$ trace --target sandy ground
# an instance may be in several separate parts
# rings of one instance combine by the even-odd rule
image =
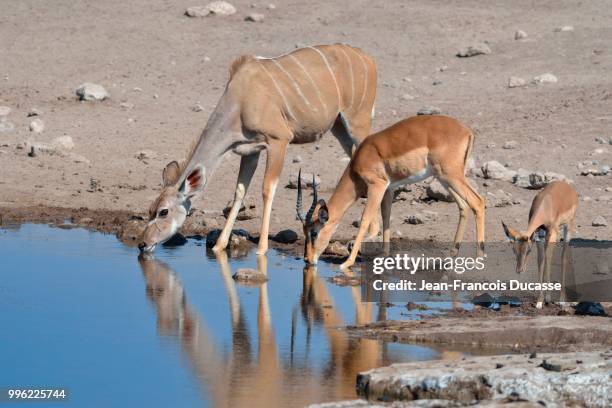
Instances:
[[[612,11],[607,1],[517,1],[513,2],[451,1],[344,1],[278,2],[272,11],[264,3],[251,7],[251,1],[233,1],[238,11],[234,16],[191,19],[183,15],[185,8],[199,3],[191,0],[80,1],[2,1],[0,19],[0,103],[13,109],[8,118],[16,130],[0,133],[0,211],[5,217],[19,215],[23,221],[44,220],[45,207],[59,207],[68,216],[103,217],[117,228],[132,214],[143,214],[160,189],[162,167],[170,160],[182,158],[192,140],[198,136],[224,87],[230,61],[241,54],[278,55],[301,45],[344,42],[361,47],[376,58],[380,74],[374,130],[413,114],[424,105],[435,105],[477,131],[475,161],[498,160],[512,167],[561,173],[574,180],[580,195],[592,198],[579,204],[576,236],[588,238],[612,239],[612,208],[605,187],[612,187],[611,175],[591,178],[579,175],[578,162],[596,159],[602,164],[612,164],[612,146],[595,142],[595,137],[612,138]],[[454,203],[411,203],[407,200],[393,205],[394,236],[451,240],[458,215]],[[321,175],[323,196],[329,196],[346,163],[336,139],[325,134],[316,151],[314,144],[290,147],[281,184],[300,167]],[[194,202],[201,229],[222,226],[221,210],[232,197],[239,159],[229,154],[202,195]],[[501,217],[524,227],[530,201],[535,193],[498,180],[485,187],[482,179],[475,179],[481,193],[502,189],[523,201],[521,205],[487,209],[487,239],[502,240]],[[26,141],[48,142],[64,134],[72,137],[76,145],[73,152],[90,160],[90,165],[62,157],[42,154],[32,159],[16,146]],[[300,231],[294,216],[295,191],[280,187],[275,200],[271,233],[288,227]],[[73,91],[86,80],[104,85],[112,96],[104,102],[78,102]],[[255,219],[237,222],[236,226],[257,233],[260,220],[260,187],[263,170],[261,162],[248,199],[257,206]],[[510,75],[528,79],[548,71],[559,77],[559,83],[510,89],[506,85]],[[493,53],[461,60],[454,55],[460,47],[487,40]],[[439,222],[413,226],[402,223],[405,218],[426,208],[440,213]],[[351,238],[357,230],[349,224],[360,215],[362,203],[349,213],[337,237]],[[28,112],[37,108],[46,128],[40,135],[29,131]],[[244,22],[244,16],[257,11],[266,14],[262,23]],[[155,158],[140,161],[134,156],[143,149],[153,150]],[[608,227],[591,227],[595,215],[607,217]],[[528,38],[518,41],[513,38],[517,28],[526,31]],[[518,141],[518,149],[501,149],[506,140]],[[574,25],[574,32],[555,32],[556,26]],[[97,190],[88,193],[92,177],[98,181]],[[204,109],[198,113],[191,109],[199,103]],[[302,163],[291,163],[299,155]]]

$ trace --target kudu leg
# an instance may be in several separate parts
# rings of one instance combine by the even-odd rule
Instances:
[[[287,146],[287,142],[277,142],[270,144],[267,150],[267,159],[262,191],[263,201],[263,213],[257,254],[262,255],[266,253],[268,248],[268,240],[270,219],[271,215],[272,205],[278,182],[282,169]]]
[[[363,240],[370,224],[374,218],[378,215],[377,213],[383,199],[387,187],[387,183],[379,183],[377,184],[372,184],[368,185],[367,201],[361,220],[360,226],[352,249],[348,259],[339,267],[342,269],[346,269],[354,264],[360,249]]]
[[[224,251],[227,246],[234,224],[243,202],[245,196],[257,167],[260,153],[258,152],[250,155],[241,157],[239,173],[235,193],[234,200],[223,229],[213,249],[214,252]]]

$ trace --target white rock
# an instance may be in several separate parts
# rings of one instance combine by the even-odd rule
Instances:
[[[253,14],[249,14],[245,19],[245,21],[252,22],[263,22],[264,18],[265,18],[264,14],[258,13],[251,13]]]
[[[522,30],[517,30],[515,33],[515,37],[514,35],[515,40],[520,40],[526,38],[527,36],[526,32]]]
[[[455,201],[453,197],[443,185],[435,178],[426,188],[426,193],[428,197],[437,201],[442,201],[451,202]]]
[[[592,220],[592,226],[598,227],[603,226],[607,226],[607,221],[603,216],[599,215]]]
[[[506,141],[502,147],[504,149],[516,149],[518,146],[518,142],[513,140],[509,140],[511,141]]]
[[[228,16],[236,13],[236,8],[228,2],[222,1],[215,1],[208,4],[206,7],[210,12],[212,14],[224,16]]]
[[[80,100],[91,101],[100,101],[105,99],[109,97],[109,94],[103,86],[98,84],[90,83],[84,83],[77,88],[76,93]]]
[[[403,94],[402,96],[401,94],[400,100],[405,101],[409,101],[415,99],[415,97],[409,94]]]
[[[41,118],[37,118],[32,121],[31,122],[29,126],[30,131],[34,132],[35,133],[40,133],[44,131],[44,123]]]
[[[437,107],[433,106],[423,106],[417,113],[417,115],[436,115],[441,113],[441,109]]]
[[[562,26],[555,28],[554,32],[569,32],[574,31],[574,27],[570,25],[564,25],[566,26]]]
[[[276,9],[276,5],[272,3],[270,3],[267,7],[268,10],[272,10]]]
[[[557,83],[558,81],[557,77],[551,73],[544,73],[533,78],[532,82],[535,84],[540,84]]]
[[[508,79],[508,87],[510,88],[523,87],[527,85],[527,84],[526,80],[520,77],[517,77],[513,76]]]
[[[513,182],[516,172],[505,167],[497,161],[490,161],[485,163],[482,167],[483,174],[485,179],[492,179]]]
[[[189,17],[199,18],[200,17],[204,17],[210,14],[211,12],[207,7],[203,6],[193,6],[186,9],[185,14]]]
[[[53,140],[51,145],[56,148],[59,149],[69,151],[67,150],[72,150],[75,146],[73,139],[69,136],[61,136],[54,139]]]
[[[470,57],[480,55],[491,54],[491,49],[487,44],[483,43],[477,43],[461,49],[457,52],[456,56],[461,57]]]

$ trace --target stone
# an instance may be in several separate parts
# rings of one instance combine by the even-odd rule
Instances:
[[[302,173],[301,181],[302,189],[309,188],[313,187],[313,173]],[[298,174],[292,174],[289,178],[286,188],[293,189],[297,189],[298,183],[297,184]],[[314,180],[317,186],[320,185],[321,181],[319,177],[315,175]]]
[[[245,21],[250,22],[263,22],[265,18],[264,14],[258,13],[252,13],[245,17]]]
[[[258,270],[250,268],[240,268],[232,277],[235,281],[251,284],[260,284],[268,281],[266,274]]]
[[[400,100],[405,101],[410,101],[414,99],[415,99],[415,97],[409,94],[404,94],[400,96]]]
[[[342,243],[339,241],[334,241],[327,246],[323,254],[341,257],[345,257],[349,255],[351,253],[350,252],[347,245]]]
[[[415,214],[410,216],[405,219],[405,223],[414,225],[423,224],[427,222],[436,221],[437,217],[437,213],[432,211],[425,210],[420,213]]]
[[[236,8],[231,4],[227,2],[223,1],[215,1],[210,3],[206,7],[210,13],[215,15],[226,16],[232,15],[236,13]]]
[[[433,179],[426,189],[427,197],[437,201],[454,202],[454,199],[450,192],[446,189],[438,179]]]
[[[602,137],[596,137],[595,140],[598,144],[605,144],[606,142],[604,138]]]
[[[603,227],[607,226],[607,221],[603,216],[599,215],[592,220],[592,226],[599,227]]]
[[[441,109],[437,107],[433,106],[425,106],[418,110],[417,115],[436,115],[441,113]]]
[[[34,132],[35,133],[39,133],[43,132],[44,128],[44,123],[41,119],[37,118],[30,123],[29,127],[30,131]]]
[[[182,234],[178,233],[176,233],[168,240],[162,244],[162,246],[167,247],[176,247],[185,245],[188,241]]]
[[[198,103],[191,108],[192,111],[197,113],[198,112],[202,112],[204,109],[202,105]]]
[[[528,37],[525,31],[521,30],[517,30],[514,36],[515,40],[520,40]]]
[[[557,83],[558,81],[557,77],[551,73],[545,73],[534,77],[532,81],[535,84],[548,84]]]
[[[294,230],[288,229],[287,229],[279,231],[277,234],[276,233],[272,239],[276,242],[286,244],[290,244],[295,243],[298,239],[298,235]]]
[[[491,49],[487,44],[483,43],[478,43],[465,47],[459,50],[456,55],[458,57],[471,57],[479,55],[485,55],[491,53]]]
[[[351,276],[345,274],[341,272],[330,278],[329,279],[330,282],[339,286],[358,286],[362,283],[359,277]]]
[[[255,204],[250,204],[247,200],[243,200],[236,219],[240,221],[250,220],[256,217],[256,215],[253,210],[255,209]],[[223,214],[226,219],[228,217],[233,204],[233,200],[228,202],[223,210]]]
[[[209,9],[205,6],[193,6],[188,8],[187,8],[185,12],[185,15],[189,17],[198,18],[204,17],[210,14],[211,13]]]
[[[69,136],[62,136],[55,138],[52,142],[52,146],[56,148],[56,149],[67,150],[72,150],[75,146],[73,139]]]
[[[509,150],[510,149],[516,149],[518,146],[518,142],[513,140],[509,140],[511,141],[506,141],[501,148]]]
[[[485,163],[482,167],[482,171],[485,179],[489,179],[500,180],[506,181],[513,182],[516,172],[505,167],[497,161],[490,161]]]
[[[574,306],[575,314],[580,315],[597,316],[604,317],[608,316],[604,308],[601,303],[588,301],[580,302]]]
[[[583,176],[604,176],[611,172],[610,167],[611,166],[604,165],[603,167],[602,165],[600,169],[592,168],[587,168],[582,170],[580,174]]]
[[[563,26],[557,27],[553,30],[556,32],[570,32],[574,31],[574,27],[570,25],[567,25]]]
[[[81,85],[77,88],[76,93],[80,100],[89,101],[101,101],[108,98],[109,94],[103,86],[98,84],[86,82]]]
[[[301,157],[301,156],[298,155],[296,156],[292,159],[292,163],[301,163],[303,161]],[[296,182],[297,184],[297,181]]]
[[[152,150],[142,150],[137,152],[134,156],[137,159],[141,161],[156,159],[158,157],[158,153]]]
[[[268,4],[267,8],[268,10],[272,10],[276,9],[276,5],[272,3]]]
[[[520,77],[513,76],[508,79],[508,88],[525,87],[527,84],[526,80]]]

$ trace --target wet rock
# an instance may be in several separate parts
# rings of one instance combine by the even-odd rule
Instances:
[[[204,17],[210,14],[211,13],[209,9],[205,6],[193,6],[186,9],[185,14],[186,16],[194,18],[199,18]]]
[[[490,179],[507,181],[512,182],[517,172],[511,170],[507,168],[497,161],[487,161],[482,167],[482,171],[485,179]]]
[[[86,82],[81,85],[77,88],[76,93],[80,100],[89,101],[100,101],[108,98],[109,94],[103,86],[98,84]]]
[[[599,227],[603,227],[607,226],[607,221],[603,216],[599,215],[592,220],[592,226]]]
[[[599,316],[603,317],[607,317],[608,315],[605,310],[601,303],[595,302],[590,302],[584,301],[586,302],[580,302],[574,306],[575,314],[578,315]]]
[[[210,13],[215,15],[226,16],[232,15],[236,13],[236,8],[231,4],[227,2],[223,1],[215,1],[210,3],[206,7]]]
[[[29,124],[29,128],[31,132],[38,133],[42,133],[44,130],[44,123],[41,118],[36,118]]]
[[[252,204],[245,200],[244,200],[239,211],[236,219],[241,221],[250,220],[256,217],[256,215],[254,210],[256,206]],[[226,206],[223,210],[223,216],[227,219],[231,210],[234,201],[229,201]]]
[[[294,231],[290,229],[280,230],[277,234],[276,233],[272,239],[276,242],[286,244],[290,244],[296,242],[298,239],[298,234]]]
[[[518,146],[518,142],[513,140],[509,140],[511,141],[507,141],[503,144],[502,148],[508,150],[512,149],[516,149]]]
[[[528,37],[525,31],[521,30],[517,30],[514,36],[515,40],[520,40]]]
[[[265,18],[264,14],[258,13],[252,13],[245,17],[245,21],[250,22],[263,22]]]
[[[128,245],[135,246],[140,242],[146,227],[146,222],[138,220],[130,220],[122,225],[121,229],[117,232],[117,238],[122,242]]]
[[[441,109],[437,107],[433,106],[425,106],[418,110],[417,115],[437,115],[441,113]]]
[[[527,81],[524,79],[520,77],[513,76],[508,79],[508,88],[510,88],[523,87],[527,85]]]
[[[557,83],[558,81],[557,77],[551,73],[544,73],[533,78],[532,83],[539,85],[540,84],[548,84]]]
[[[412,302],[408,302],[405,307],[410,311],[416,310],[423,311],[427,310],[429,309],[427,305],[423,304],[419,304]]]
[[[570,32],[574,31],[574,27],[570,25],[566,25],[558,27],[557,27],[553,30],[556,32]]]
[[[255,269],[249,268],[241,268],[231,277],[235,280],[239,282],[243,282],[249,284],[259,284],[267,282],[268,278],[265,273]]]
[[[302,189],[309,188],[313,187],[313,173],[302,173],[301,181]],[[286,188],[293,189],[297,189],[298,184],[297,182],[298,178],[298,174],[292,174],[289,178]],[[321,183],[320,177],[315,175],[314,179],[317,186]]]
[[[450,192],[446,189],[438,179],[435,179],[427,186],[426,191],[427,197],[437,201],[454,202],[454,199]]]
[[[459,50],[456,55],[458,57],[473,57],[473,56],[489,54],[491,53],[491,49],[487,44],[483,43],[478,43],[466,47]]]
[[[350,276],[343,273],[339,273],[334,276],[330,278],[329,277],[329,281],[339,286],[359,286],[361,282],[359,278],[354,276]]]
[[[170,239],[162,244],[165,247],[176,247],[185,245],[188,241],[187,240],[184,236],[179,233],[178,233],[174,235],[173,235]]]
[[[334,241],[328,245],[323,254],[341,257],[345,257],[349,256],[350,252],[347,245],[338,241]]]
[[[480,306],[485,308],[489,308],[495,301],[495,300],[490,294],[486,293],[475,296],[472,300],[472,303],[475,305]]]

